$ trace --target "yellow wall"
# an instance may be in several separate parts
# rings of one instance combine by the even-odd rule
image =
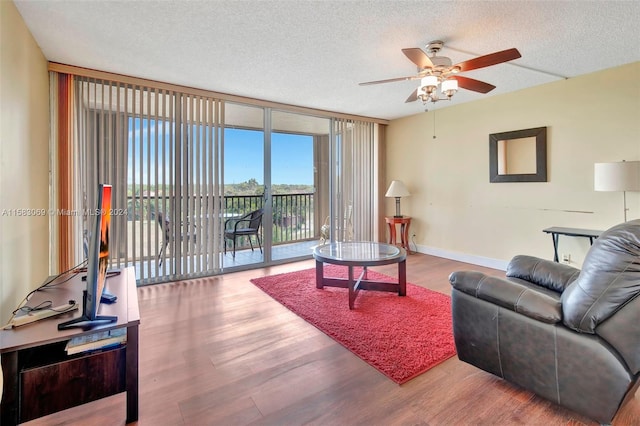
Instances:
[[[491,266],[503,267],[510,258],[519,253],[553,259],[552,239],[541,230],[551,226],[604,229],[623,221],[623,195],[619,192],[593,192],[593,163],[627,160],[640,160],[640,62],[587,75],[455,106],[455,96],[450,107],[393,120],[388,127],[386,179],[400,179],[406,183],[413,195],[402,199],[402,212],[413,217],[410,234],[414,234],[419,251]],[[548,183],[489,183],[489,134],[547,126]],[[571,253],[572,265],[580,267],[589,246],[588,239],[561,237],[559,253]],[[629,211],[628,219],[640,218],[640,193],[627,193]],[[393,212],[392,201],[386,203],[387,215]],[[433,139],[434,113],[437,138]]]
[[[44,281],[49,272],[49,224],[47,216],[31,217],[13,217],[13,209],[48,209],[49,125],[49,90],[47,61],[24,23],[13,2],[0,0],[0,251],[0,320],[3,325],[11,317],[11,312],[28,292]]]

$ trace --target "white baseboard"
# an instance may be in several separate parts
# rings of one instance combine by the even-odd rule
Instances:
[[[463,262],[481,266],[505,271],[509,262],[507,261],[463,253],[445,250],[439,248],[420,245],[416,245],[417,252],[430,255]]]

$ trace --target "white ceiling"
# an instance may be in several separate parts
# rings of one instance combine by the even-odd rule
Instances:
[[[451,101],[427,105],[429,109],[444,107],[576,76],[640,60],[640,1],[403,1],[381,0],[355,1],[256,1],[210,1],[16,0],[15,4],[47,59],[51,61],[282,103],[371,117],[390,119],[415,114],[426,110],[420,101],[405,104],[405,100],[418,85],[417,80],[359,87],[359,82],[414,75],[417,68],[400,51],[407,47],[424,47],[430,40],[445,40],[445,47],[440,54],[451,58],[454,63],[513,47],[521,51],[522,59],[464,73],[468,77],[491,83],[498,87],[486,95],[460,90]]]

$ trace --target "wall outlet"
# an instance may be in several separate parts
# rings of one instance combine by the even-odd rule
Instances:
[[[568,254],[562,254],[561,261],[562,259],[562,263],[566,264],[570,264],[571,262],[571,255],[567,253]]]

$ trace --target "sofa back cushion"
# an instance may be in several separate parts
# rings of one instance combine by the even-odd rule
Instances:
[[[581,272],[577,279],[566,288],[562,295],[563,319],[566,326],[581,332],[593,333],[598,324],[605,320],[631,300],[640,295],[640,220],[634,220],[616,226],[606,231],[596,240],[585,258]]]

